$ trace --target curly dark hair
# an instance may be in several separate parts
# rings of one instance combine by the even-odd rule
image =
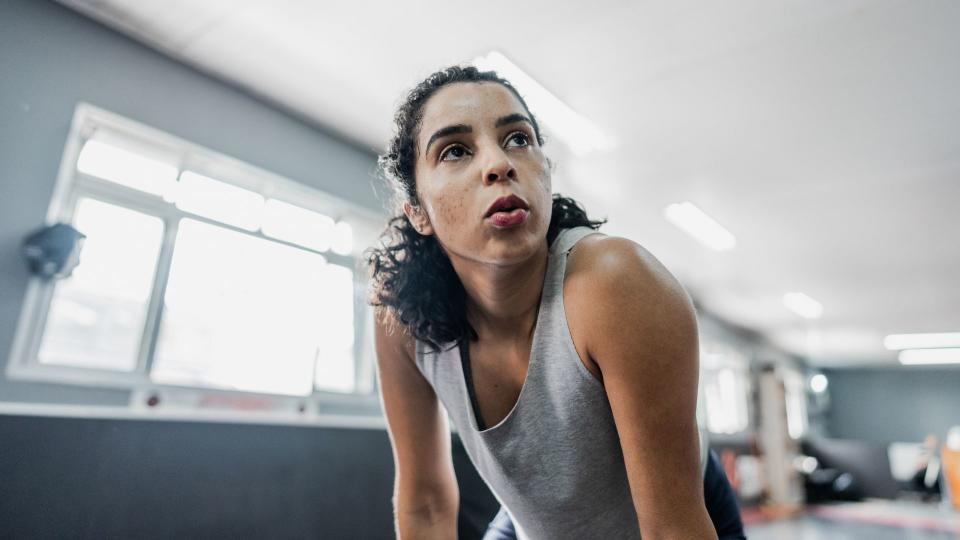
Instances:
[[[366,252],[372,283],[371,305],[391,310],[397,320],[412,336],[439,351],[444,344],[454,345],[465,339],[476,340],[477,334],[466,317],[466,292],[450,261],[434,235],[425,236],[416,231],[402,211],[403,203],[419,206],[414,173],[418,139],[425,103],[440,89],[447,85],[462,82],[491,82],[504,86],[516,96],[528,114],[539,145],[544,143],[538,123],[521,95],[509,82],[492,71],[480,71],[475,67],[452,66],[432,74],[411,90],[398,109],[394,119],[395,133],[387,152],[379,158],[380,169],[393,188],[395,196],[395,215],[389,221],[381,239],[381,245]],[[562,229],[583,226],[598,229],[606,220],[591,221],[582,207],[573,199],[554,194],[546,242],[550,245]]]

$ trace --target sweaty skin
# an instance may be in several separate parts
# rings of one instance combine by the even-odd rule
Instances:
[[[507,415],[516,402],[525,379],[548,254],[546,235],[552,206],[550,169],[522,104],[507,88],[495,83],[455,83],[442,88],[425,105],[419,133],[415,170],[418,204],[404,206],[407,217],[422,234],[436,236],[467,292],[467,316],[480,338],[469,344],[477,400],[486,425],[495,425]],[[620,438],[632,494],[643,538],[713,539],[717,537],[704,505],[695,419],[698,360],[697,325],[692,303],[678,282],[648,251],[626,239],[595,235],[583,239],[571,253],[563,288],[566,314],[576,350],[585,366],[604,385]],[[439,440],[435,432],[421,432],[403,412],[405,391],[430,410],[436,410],[436,401],[411,369],[387,366],[386,356],[403,357],[412,364],[412,337],[387,330],[387,317],[378,324],[378,361],[381,367],[385,405],[398,464],[398,478],[406,475],[405,486],[418,485],[438,495],[419,499],[436,522],[449,521],[449,508],[454,506],[449,469],[417,456],[418,452],[436,456],[436,449],[417,448],[417,437]],[[519,196],[530,209],[524,221],[514,226],[501,228],[485,214],[496,199],[510,195]],[[424,480],[429,473],[446,479],[441,482]]]

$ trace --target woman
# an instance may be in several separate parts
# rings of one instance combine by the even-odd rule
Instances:
[[[695,415],[698,368],[697,326],[693,306],[681,286],[653,256],[632,241],[595,233],[598,227],[573,200],[552,195],[550,163],[542,151],[543,138],[536,120],[513,87],[494,73],[456,66],[433,74],[411,91],[396,115],[396,134],[381,164],[396,187],[402,212],[390,221],[385,245],[369,254],[377,310],[376,345],[382,398],[396,463],[395,505],[397,532],[401,538],[455,538],[459,494],[450,458],[449,439],[440,402],[456,428],[473,463],[510,516],[519,538],[717,538],[704,501]]]

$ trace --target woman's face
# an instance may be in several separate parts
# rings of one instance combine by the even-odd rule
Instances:
[[[435,234],[450,257],[497,265],[507,265],[522,262],[544,247],[552,206],[549,165],[538,143],[527,111],[510,90],[498,83],[454,83],[439,89],[424,106],[415,168],[416,187],[420,203],[419,208],[405,207],[408,216],[423,234]]]

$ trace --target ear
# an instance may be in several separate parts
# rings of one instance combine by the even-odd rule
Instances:
[[[429,236],[434,234],[429,218],[421,206],[413,206],[408,202],[403,203],[403,210],[408,220],[417,231],[422,235]]]

